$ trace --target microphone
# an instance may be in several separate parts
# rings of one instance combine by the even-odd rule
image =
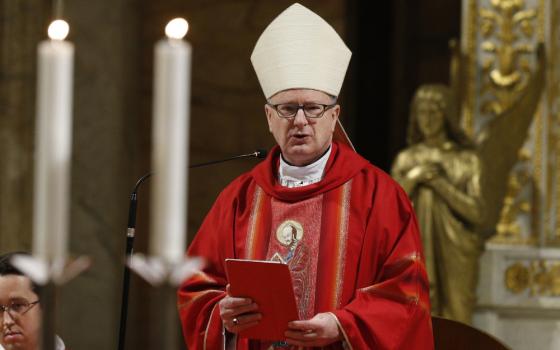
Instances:
[[[141,184],[154,174],[151,172],[145,174],[137,180],[130,197],[130,201],[129,210],[128,220],[127,237],[134,237],[135,235],[136,218],[137,204],[137,193]],[[264,159],[268,152],[264,149],[258,149],[251,153],[239,155],[223,159],[190,165],[189,168],[195,168],[207,166],[221,163],[233,160],[245,158],[249,158],[254,157],[258,159]],[[130,250],[130,254],[132,254],[132,247]],[[129,250],[127,247],[127,253]]]
[[[139,189],[142,184],[154,174],[150,171],[138,179],[131,193],[129,207],[125,257],[127,262],[133,253],[133,247],[135,235],[137,204],[137,194]],[[123,284],[121,308],[121,314],[119,334],[119,339],[118,350],[124,350],[127,317],[128,301],[128,297],[130,285],[130,269],[126,263],[125,265],[123,279]],[[258,149],[251,153],[239,155],[223,159],[190,165],[189,168],[197,168],[221,163],[233,160],[245,158],[251,158],[264,159],[268,152],[264,149]]]
[[[130,201],[128,221],[127,237],[134,237],[135,235],[136,216],[137,202],[137,193],[141,184],[154,174],[150,172],[139,178],[135,185],[130,197]],[[195,168],[218,164],[221,163],[233,160],[252,157],[260,159],[264,159],[268,152],[264,149],[258,149],[251,153],[239,155],[223,159],[190,165],[189,168]]]
[[[260,159],[262,159],[266,157],[267,153],[267,151],[263,149],[258,149],[253,152],[248,154],[239,155],[219,160],[212,161],[198,164],[190,165],[189,168],[196,168],[211,165],[229,161],[237,159],[254,157]]]

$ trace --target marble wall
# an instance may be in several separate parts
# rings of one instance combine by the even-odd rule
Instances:
[[[139,127],[136,121],[139,109],[136,95],[139,43],[136,37],[138,19],[135,15],[138,6],[135,1],[122,0],[110,1],[73,0],[65,3],[65,15],[72,27],[70,39],[76,44],[74,112],[71,221],[71,252],[77,255],[88,255],[94,260],[92,269],[65,287],[61,296],[60,310],[61,331],[71,348],[88,349],[99,348],[108,349],[116,347],[120,298],[120,285],[126,227],[128,196],[134,181],[135,160],[143,156],[137,146],[136,136]]]
[[[32,204],[31,206],[33,178],[34,114],[35,60],[36,44],[40,37],[40,32],[46,20],[45,11],[45,2],[40,0],[28,1],[0,1],[0,8],[0,251],[7,251],[30,248]]]

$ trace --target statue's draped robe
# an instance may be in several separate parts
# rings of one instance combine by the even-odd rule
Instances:
[[[349,348],[358,349],[433,349],[428,285],[420,239],[414,212],[404,191],[387,175],[348,148],[335,143],[325,170],[325,176],[320,182],[299,188],[285,188],[277,183],[276,177],[279,161],[279,148],[273,149],[265,160],[251,171],[237,178],[222,192],[203,223],[189,250],[189,255],[205,257],[207,264],[206,269],[180,286],[178,304],[184,335],[189,349],[223,349],[225,337],[217,303],[224,297],[227,283],[224,267],[224,258],[269,259],[276,255],[288,260],[294,282],[294,288],[301,317],[309,318],[320,312],[331,312],[335,315]],[[289,220],[299,223],[304,231],[295,247],[282,245],[277,237],[278,225]],[[237,349],[268,349],[271,343],[238,338]],[[326,349],[343,349],[343,342],[337,342]]]
[[[435,314],[467,323],[471,323],[471,314],[475,301],[479,259],[482,241],[474,228],[482,219],[479,215],[481,202],[480,183],[480,162],[476,153],[470,149],[462,149],[451,143],[446,143],[443,148],[429,147],[423,144],[414,145],[399,154],[393,167],[392,174],[398,182],[404,183],[407,174],[413,167],[432,163],[439,167],[441,177],[446,180],[440,184],[439,190],[445,193],[445,198],[434,189],[424,185],[419,185],[410,190],[409,196],[413,203],[418,219],[426,260],[426,266],[429,274],[432,310]]]

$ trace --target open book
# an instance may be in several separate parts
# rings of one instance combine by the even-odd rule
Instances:
[[[263,315],[259,324],[239,333],[244,338],[278,341],[285,339],[284,333],[287,329],[288,322],[299,319],[291,277],[288,265],[277,262],[253,260],[225,259],[228,282],[230,286],[230,294],[235,297],[242,297],[251,298],[259,307],[259,312]]]

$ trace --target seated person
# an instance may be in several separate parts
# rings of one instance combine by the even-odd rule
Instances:
[[[24,253],[8,253],[0,256],[0,315],[2,322],[0,341],[0,350],[39,350],[41,335],[40,331],[41,315],[41,308],[38,290],[38,286],[11,264],[10,259],[17,254],[26,254]],[[56,350],[65,350],[64,344],[60,338],[56,336]]]

